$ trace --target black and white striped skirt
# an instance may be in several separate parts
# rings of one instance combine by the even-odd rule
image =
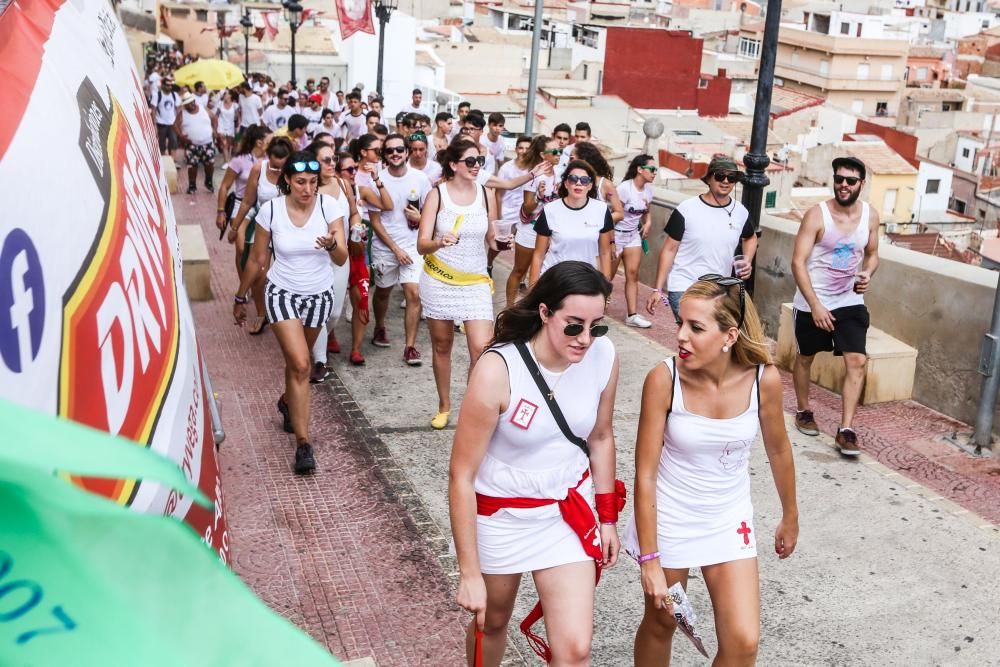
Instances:
[[[272,324],[282,321],[296,319],[302,320],[304,327],[321,328],[329,319],[332,312],[334,301],[334,294],[332,289],[317,294],[307,295],[302,295],[278,288],[270,281],[266,283],[265,294],[265,308],[268,322]]]

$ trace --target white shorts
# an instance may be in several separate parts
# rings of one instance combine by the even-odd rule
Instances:
[[[515,243],[525,248],[534,249],[536,241],[537,235],[534,229],[533,223],[519,223],[515,227]]]
[[[625,248],[637,247],[641,248],[642,244],[642,240],[638,230],[626,231],[620,231],[616,229],[614,242],[616,253],[621,254]]]
[[[401,265],[394,254],[390,251],[373,245],[371,251],[372,278],[375,286],[379,288],[390,288],[400,284],[419,284],[424,259],[418,254],[416,247],[403,249],[413,261],[407,265]]]

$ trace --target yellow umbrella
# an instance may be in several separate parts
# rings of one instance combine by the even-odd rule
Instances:
[[[243,72],[235,65],[226,61],[215,59],[202,59],[177,69],[174,73],[174,81],[181,85],[193,86],[196,82],[201,81],[211,90],[218,90],[235,87],[244,80]]]

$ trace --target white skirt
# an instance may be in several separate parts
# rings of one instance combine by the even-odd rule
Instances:
[[[461,286],[448,284],[434,278],[421,270],[419,290],[423,316],[430,319],[460,322],[482,320],[493,322],[494,317],[492,295],[488,282]]]
[[[529,572],[571,563],[593,560],[584,550],[579,537],[563,519],[557,503],[541,507],[526,509],[503,509],[491,516],[477,515],[477,538],[481,571],[485,574],[512,574]],[[578,490],[593,508],[594,504],[592,480],[588,477],[580,486]]]
[[[515,226],[515,242],[516,244],[529,249],[534,249],[536,242],[537,234],[532,223],[527,224],[518,222]]]

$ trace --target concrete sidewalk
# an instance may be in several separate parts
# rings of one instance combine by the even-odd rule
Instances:
[[[867,455],[854,462],[840,458],[828,436],[810,438],[797,433],[787,418],[796,459],[801,531],[799,547],[792,559],[781,563],[766,547],[781,513],[762,445],[755,446],[751,467],[760,550],[762,617],[761,665],[1000,665],[1000,531],[997,526],[886,467]],[[340,382],[387,445],[393,469],[398,469],[415,496],[404,498],[411,510],[429,518],[437,529],[425,531],[446,572],[455,577],[455,565],[448,553],[447,469],[453,431],[434,432],[427,425],[437,406],[426,327],[421,327],[418,345],[426,361],[422,368],[409,368],[402,363],[402,319],[395,294],[389,320],[390,350],[366,346],[367,367],[354,368],[341,355],[330,360]],[[598,591],[593,665],[631,665],[633,636],[641,615],[642,595],[635,563],[623,562],[604,576]],[[619,475],[632,492],[634,445],[642,381],[647,371],[671,353],[669,348],[636,331],[616,323],[611,333],[622,363],[615,417]],[[708,596],[700,578],[694,578],[690,588],[691,600],[701,615],[701,632],[711,652],[716,646]],[[456,335],[453,368],[453,422],[465,387],[467,360],[464,337]],[[673,651],[675,665],[703,665],[706,661],[680,636]],[[507,664],[534,664],[539,661],[515,632]],[[534,602],[534,590],[526,577],[514,617],[520,619]],[[348,339],[348,327],[342,324],[338,332],[342,342]]]

